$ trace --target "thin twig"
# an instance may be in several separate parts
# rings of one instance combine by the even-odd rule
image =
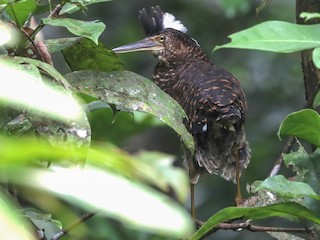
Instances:
[[[40,23],[28,38],[24,44],[21,45],[24,47],[25,47],[31,39],[31,42],[39,31],[40,32],[45,25],[41,19],[41,22]],[[52,17],[56,17],[58,16],[60,11],[65,3],[65,2],[61,4],[58,4],[54,9],[49,15],[48,17],[50,18]]]
[[[98,213],[96,211],[92,211],[83,215],[78,219],[74,222],[72,223],[68,226],[63,229],[52,237],[51,240],[57,240],[61,238],[61,237],[65,235],[76,227],[82,223],[86,221]]]
[[[238,231],[243,229],[254,232],[295,232],[304,233],[310,231],[306,228],[291,228],[279,227],[259,226],[250,224],[247,220],[246,222],[238,223],[220,223],[217,227],[218,229],[227,230],[236,230]]]

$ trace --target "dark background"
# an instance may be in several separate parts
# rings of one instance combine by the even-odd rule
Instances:
[[[300,61],[300,54],[280,54],[248,50],[230,49],[222,49],[212,52],[215,45],[220,45],[228,42],[228,35],[268,20],[279,20],[291,22],[295,22],[295,2],[291,0],[273,0],[257,17],[256,10],[261,1],[249,0],[192,0],[188,1],[176,0],[159,1],[149,0],[118,0],[89,6],[85,14],[77,13],[75,18],[87,20],[99,20],[105,23],[107,27],[100,39],[111,48],[139,40],[144,37],[144,32],[138,20],[138,10],[144,7],[148,8],[154,5],[159,5],[162,9],[175,15],[188,29],[188,34],[197,40],[205,52],[210,56],[214,63],[228,70],[239,79],[246,94],[249,110],[247,114],[246,129],[247,135],[252,151],[252,158],[249,167],[243,174],[242,183],[243,195],[247,197],[246,185],[266,178],[280,153],[285,139],[281,142],[276,135],[280,123],[286,115],[303,107],[304,103],[304,89]],[[113,118],[111,111],[107,110],[101,110],[90,114],[90,118],[94,141],[110,141],[127,150],[133,152],[141,150],[156,150],[173,154],[179,159],[180,149],[179,139],[173,131],[152,117],[145,114],[136,114],[120,113],[114,124],[111,123]],[[234,205],[235,185],[216,176],[206,176],[201,179],[196,187],[197,217],[204,220],[222,208]],[[131,53],[119,56],[127,69],[136,72],[150,79],[156,60],[150,53]],[[250,239],[273,239],[265,233],[235,232],[222,230],[214,235],[216,240],[235,239],[239,240]],[[113,224],[111,228],[122,229],[123,235],[111,234],[109,239],[152,239],[147,237],[143,238],[136,232],[126,235],[126,230],[117,224]],[[57,28],[47,27],[43,30],[46,38],[67,36],[67,32]],[[56,65],[63,72],[67,72],[68,68],[63,65]],[[103,232],[103,224],[99,222],[100,230],[95,233]],[[281,173],[290,174],[285,168]],[[56,60],[62,56],[54,55]],[[188,201],[185,207],[190,207]]]

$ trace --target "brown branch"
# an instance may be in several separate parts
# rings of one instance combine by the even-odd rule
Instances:
[[[98,213],[94,211],[92,211],[83,215],[78,219],[74,222],[72,223],[68,226],[63,229],[52,237],[51,240],[56,240],[60,239],[60,238],[68,233],[76,227],[82,223],[86,221]]]
[[[295,228],[279,227],[259,226],[250,224],[250,220],[247,221],[239,223],[221,223],[219,224],[209,232],[199,239],[203,239],[206,237],[219,230],[232,230],[236,231],[247,230],[253,232],[286,232],[305,233],[309,232],[311,231],[307,228]]]

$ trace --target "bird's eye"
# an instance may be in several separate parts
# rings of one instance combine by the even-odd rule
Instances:
[[[160,42],[164,42],[166,38],[164,37],[166,36],[162,35],[159,37]]]

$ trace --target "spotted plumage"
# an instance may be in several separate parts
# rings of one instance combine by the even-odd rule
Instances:
[[[246,138],[244,128],[245,116],[247,108],[245,96],[237,79],[230,73],[214,64],[201,49],[197,41],[186,34],[186,29],[181,22],[161,11],[160,7],[152,7],[149,15],[145,9],[141,10],[139,18],[144,28],[147,37],[140,41],[114,49],[117,52],[150,51],[159,59],[154,71],[153,80],[158,86],[176,100],[184,109],[188,117],[185,121],[185,125],[194,138],[196,146],[194,154],[186,153],[186,162],[189,172],[191,183],[195,184],[203,172],[215,173],[226,179],[238,182],[241,171],[246,168],[250,160],[250,152]],[[164,26],[174,26],[168,28]]]

